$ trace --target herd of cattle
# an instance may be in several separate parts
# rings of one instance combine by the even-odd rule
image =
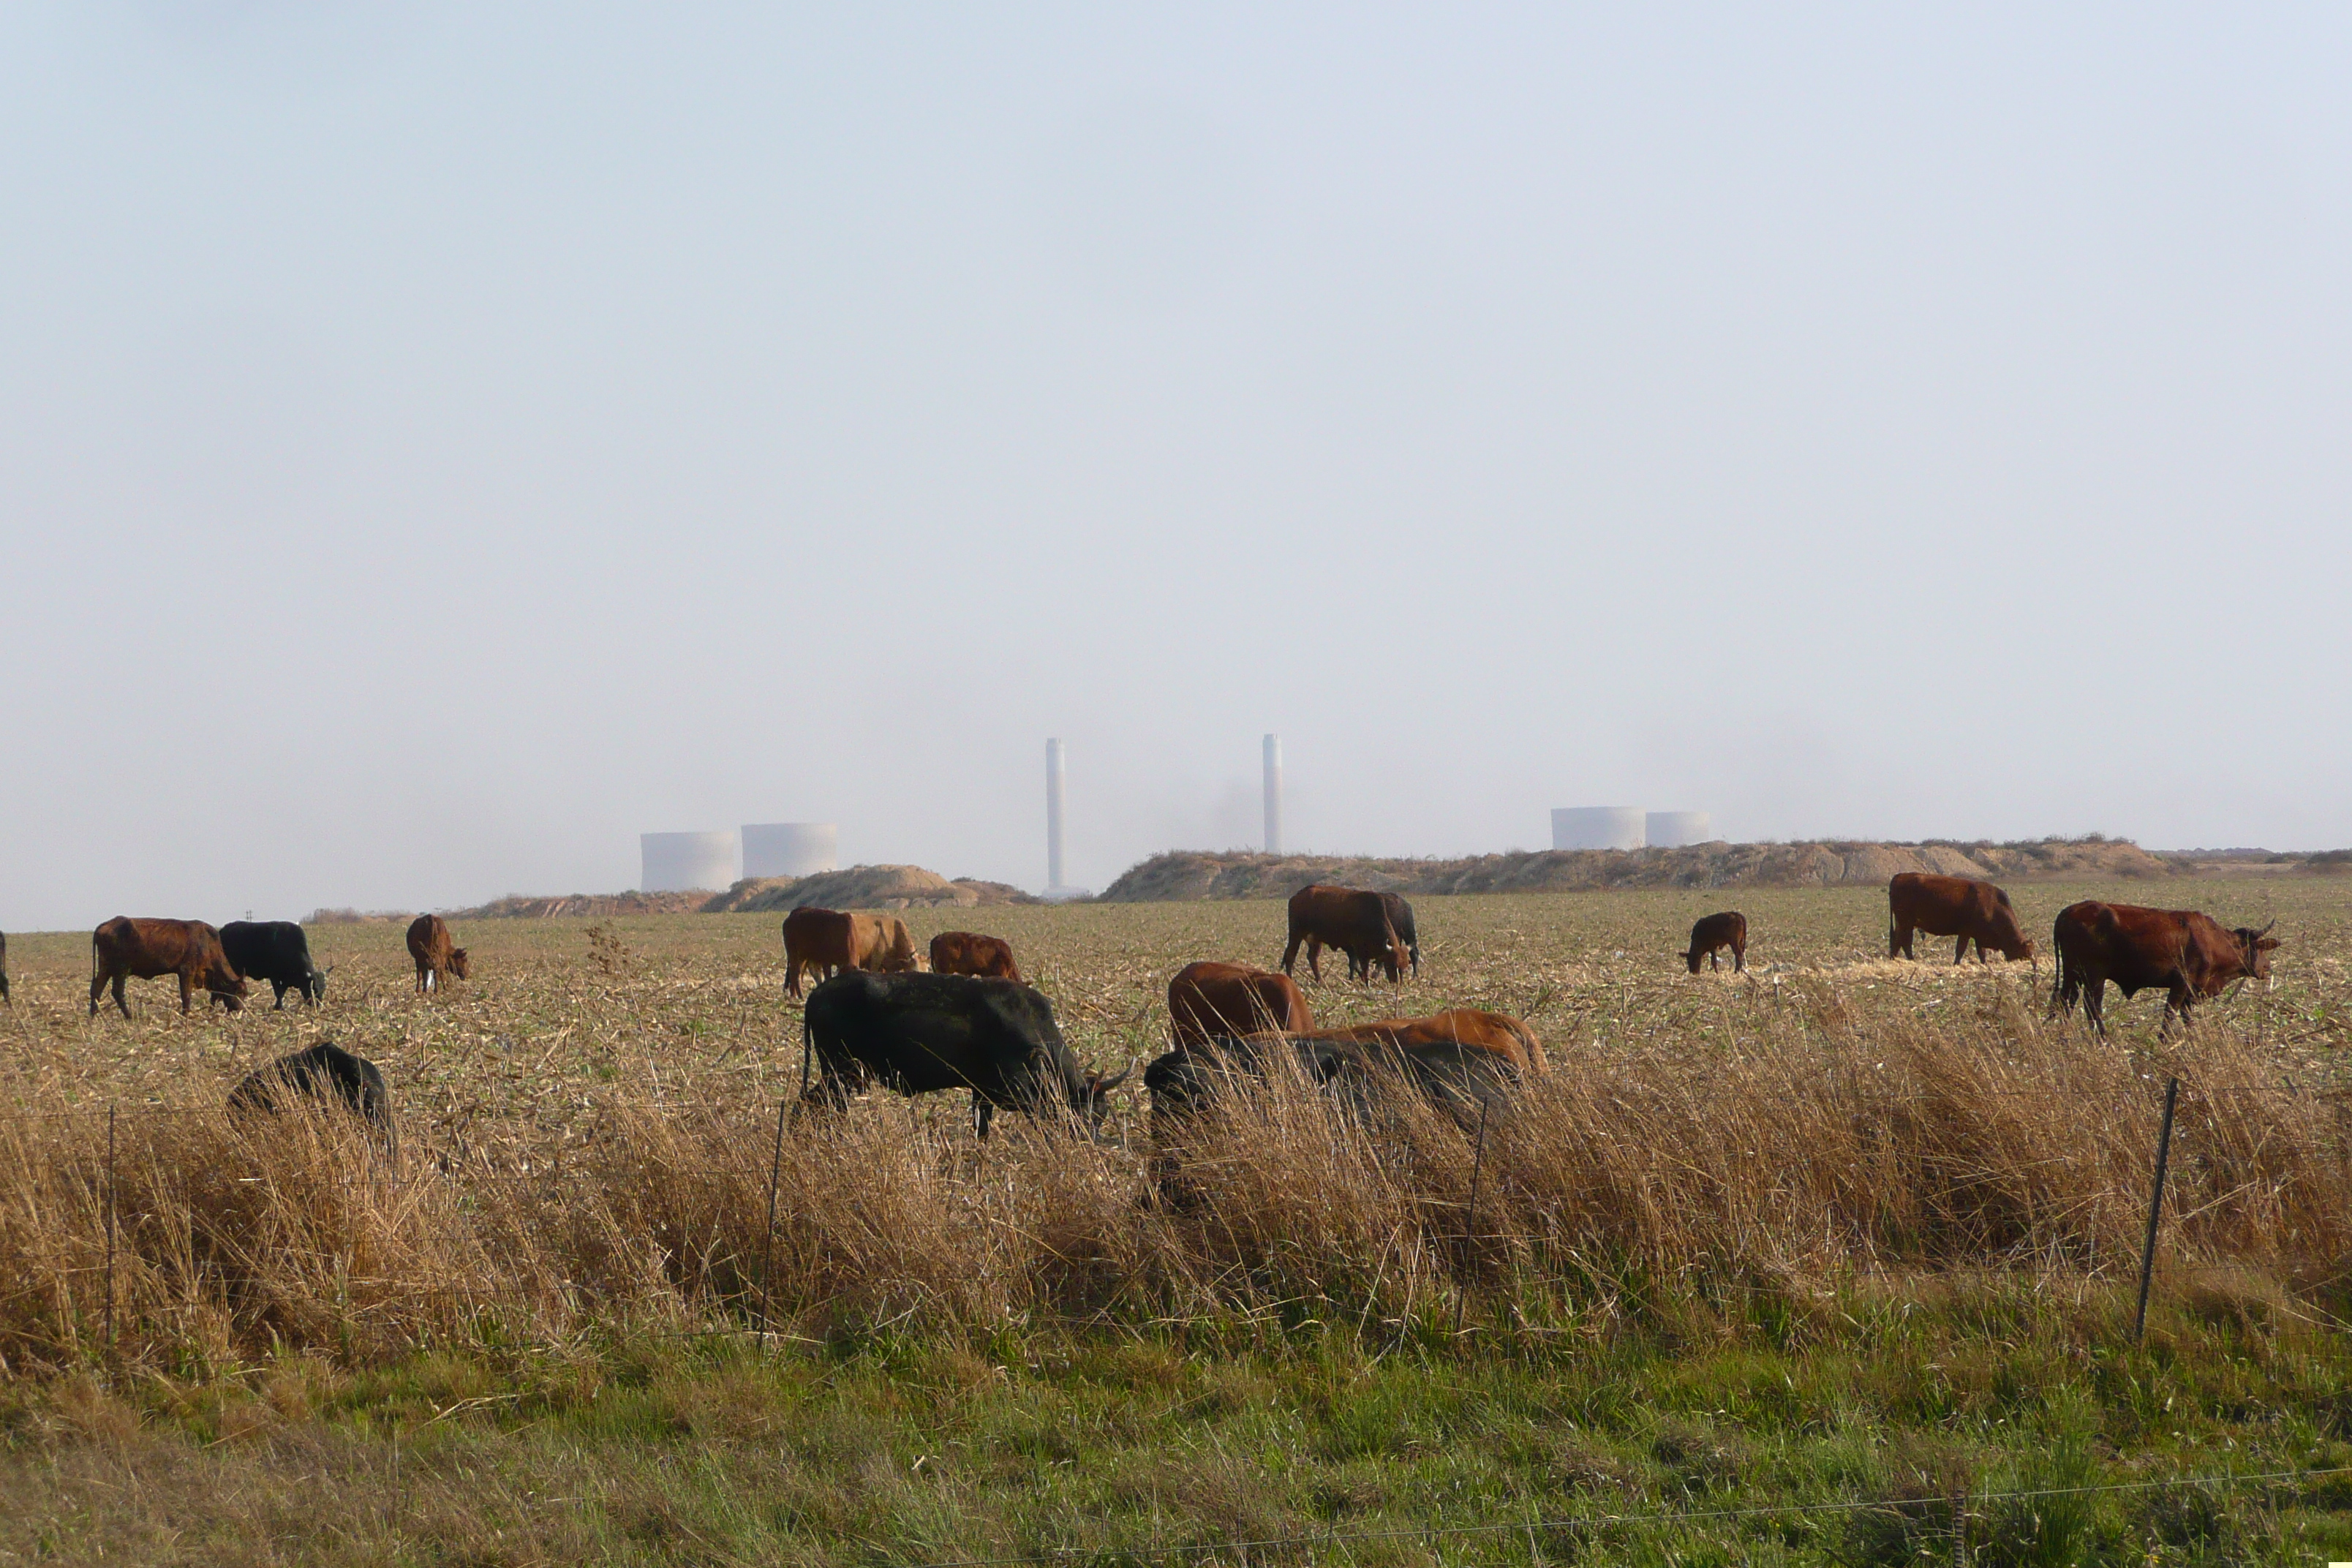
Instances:
[[[1145,1068],[1155,1135],[1171,1135],[1225,1088],[1286,1065],[1307,1081],[1357,1102],[1382,1085],[1411,1089],[1455,1117],[1487,1115],[1549,1063],[1536,1032],[1513,1016],[1465,1007],[1339,1028],[1318,1028],[1293,972],[1302,950],[1316,981],[1324,947],[1345,954],[1350,978],[1370,982],[1376,965],[1393,984],[1421,962],[1413,910],[1397,894],[1317,885],[1292,895],[1280,970],[1210,960],[1184,965],[1167,988],[1171,1047]],[[1048,998],[1024,983],[1010,944],[999,937],[953,931],[932,939],[925,973],[904,921],[803,906],[782,921],[788,993],[800,996],[803,971],[818,977],[803,1005],[803,1106],[835,1110],[868,1085],[907,1093],[968,1090],[982,1138],[995,1110],[1068,1110],[1091,1126],[1134,1067],[1110,1076],[1086,1069],[1061,1036]],[[2165,1027],[2240,979],[2269,979],[2274,927],[2226,929],[2205,914],[2084,900],[2056,915],[2053,1010],[2083,1005],[2089,1023],[2104,1031],[2104,989],[2166,991]],[[320,1005],[330,972],[313,964],[301,926],[285,921],[227,923],[115,917],[93,931],[89,1011],[94,1017],[108,986],[127,1018],[126,978],[177,978],[184,1014],[199,988],[235,1011],[256,979]],[[1916,934],[1956,937],[1955,957],[2039,962],[2005,891],[1984,880],[1905,872],[1889,883],[1889,956],[1912,956]],[[388,1127],[390,1105],[379,1069],[327,1041],[272,1063],[239,1084],[229,1103],[238,1111],[272,1110],[290,1093],[331,1099]],[[468,959],[439,916],[421,915],[405,931],[419,992],[437,991],[445,976],[469,977]],[[1736,972],[1744,972],[1749,923],[1736,910],[1697,921],[1683,956],[1692,974],[1727,948]],[[5,936],[0,936],[0,1001],[8,999]]]

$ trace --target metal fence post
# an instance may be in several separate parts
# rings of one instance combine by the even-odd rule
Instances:
[[[2168,1163],[2169,1142],[2174,1124],[2179,1083],[2177,1077],[2168,1079],[2162,1117],[2139,1277],[2134,1334],[2136,1343],[2143,1338]]]
[[[791,1100],[780,1100],[772,1157],[771,1181],[768,1194],[766,1226],[763,1238],[761,1279],[761,1326],[764,1333],[772,1331],[772,1248],[780,1180],[781,1152],[786,1118]]]
[[[117,1129],[117,1106],[109,1104],[105,1213],[106,1246],[105,1286],[105,1334],[108,1352],[110,1358],[115,1349],[115,1268],[118,1197],[116,1169]]]

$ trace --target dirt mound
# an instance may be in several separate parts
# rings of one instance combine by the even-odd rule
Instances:
[[[1735,845],[1720,842],[1675,848],[1520,852],[1443,860],[1193,852],[1167,852],[1131,868],[1098,896],[1101,901],[1120,902],[1285,898],[1308,881],[1324,881],[1398,892],[1436,894],[1684,887],[1882,885],[1899,871],[1917,871],[2020,880],[2056,877],[2162,878],[2171,873],[2163,861],[2125,840],[2070,839],[2004,844],[1822,842]]]
[[[842,910],[893,910],[909,908],[963,908],[1039,901],[1010,885],[967,879],[952,880],[918,866],[859,866],[801,878],[748,879],[700,906],[708,912],[784,911],[807,903]]]
[[[512,895],[478,907],[446,912],[449,920],[536,919],[688,913],[701,910],[714,896],[704,890],[647,892],[632,890],[614,894],[544,897]]]

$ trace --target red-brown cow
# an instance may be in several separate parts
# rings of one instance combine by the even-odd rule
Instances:
[[[1524,1021],[1513,1016],[1470,1008],[1454,1008],[1426,1017],[1387,1019],[1366,1025],[1315,1031],[1314,1038],[1412,1052],[1431,1047],[1457,1047],[1523,1074],[1548,1072],[1549,1063],[1538,1037]]]
[[[94,1017],[109,984],[123,1016],[130,1017],[124,985],[126,977],[147,979],[170,974],[178,978],[183,1014],[190,1012],[194,990],[199,984],[232,1011],[240,1010],[247,985],[227,960],[215,928],[201,921],[116,917],[94,929],[89,1012]]]
[[[470,978],[467,950],[454,947],[452,932],[438,915],[425,914],[418,916],[406,930],[406,946],[416,968],[416,984],[419,991],[438,990],[446,974],[454,974],[461,980]]]
[[[1894,876],[1889,884],[1889,956],[1913,957],[1914,932],[1957,937],[1954,963],[1963,962],[1973,941],[1980,964],[1988,962],[1988,949],[1998,949],[2009,962],[2035,960],[2035,944],[2023,934],[2007,893],[1990,880],[1906,871]]]
[[[2053,1008],[2071,1012],[2080,993],[2088,1021],[2104,1033],[2103,1001],[2105,983],[2113,981],[2126,999],[2141,989],[2163,988],[2168,996],[2158,1036],[2168,1031],[2176,1014],[2186,1026],[2194,1002],[2217,996],[2235,979],[2268,979],[2272,952],[2281,942],[2268,935],[2276,921],[2259,928],[2225,929],[2202,912],[2084,901],[2061,910],[2053,923],[2057,976],[2053,995]]]
[[[814,906],[803,906],[789,912],[782,926],[786,954],[788,994],[801,995],[800,976],[804,967],[817,972],[820,979],[831,978],[837,971],[854,969],[887,973],[912,973],[919,969],[911,938],[902,919],[856,915]]]
[[[1018,982],[1022,980],[1010,943],[1002,938],[965,931],[947,931],[934,936],[929,946],[930,968],[934,973],[957,974],[985,978],[1001,978]]]
[[[1185,966],[1171,981],[1168,993],[1173,1042],[1179,1047],[1220,1037],[1234,1037],[1267,1032],[1297,1033],[1313,1029],[1312,1017],[1304,995],[1290,976],[1239,964],[1201,961]]]
[[[1697,974],[1702,956],[1712,969],[1719,969],[1718,951],[1727,947],[1734,954],[1735,973],[1744,973],[1744,953],[1748,940],[1748,921],[1739,911],[1724,911],[1701,918],[1693,927],[1685,955],[1690,974]]]
[[[1300,945],[1305,945],[1312,976],[1319,982],[1319,951],[1326,945],[1340,950],[1349,957],[1349,977],[1370,980],[1374,963],[1381,964],[1393,984],[1410,962],[1408,948],[1398,937],[1384,895],[1378,892],[1311,884],[1294,894],[1288,901],[1288,935],[1281,967],[1285,973],[1292,973]]]

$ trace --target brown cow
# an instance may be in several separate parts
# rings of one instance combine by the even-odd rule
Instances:
[[[1409,962],[1408,950],[1399,938],[1383,895],[1378,892],[1311,884],[1294,894],[1288,901],[1288,935],[1281,967],[1285,973],[1292,973],[1300,945],[1306,945],[1311,973],[1319,984],[1319,951],[1328,944],[1348,955],[1349,977],[1370,980],[1373,963],[1381,963],[1392,984],[1397,983]]]
[[[215,928],[203,921],[163,919],[136,919],[118,916],[97,927],[93,933],[89,1014],[94,1016],[109,984],[123,1016],[130,1017],[124,985],[126,977],[147,979],[170,974],[178,977],[183,1014],[189,1013],[197,984],[233,1011],[240,1010],[247,985],[227,960]]]
[[[1702,956],[1712,969],[1719,969],[1718,951],[1727,946],[1734,953],[1736,973],[1744,973],[1744,954],[1748,938],[1748,927],[1744,914],[1738,911],[1725,911],[1703,917],[1692,927],[1685,957],[1689,973],[1697,974]]]
[[[2267,934],[2273,927],[2225,929],[2201,911],[2159,910],[2088,900],[2066,906],[2053,921],[2057,976],[2052,998],[2053,1010],[2072,1011],[2078,994],[2084,994],[2084,1013],[2094,1026],[2104,1033],[2103,1002],[2105,984],[2111,979],[2127,999],[2142,989],[2165,988],[2168,996],[2158,1036],[2168,1031],[2176,1014],[2186,1026],[2194,1002],[2218,996],[2233,979],[2270,977],[2271,953],[2281,942]]]
[[[814,906],[803,906],[789,912],[782,926],[786,954],[788,994],[801,995],[800,978],[803,966],[817,972],[820,979],[827,979],[840,970],[854,969],[888,973],[912,973],[919,968],[905,921],[895,917],[855,915]]]
[[[1245,965],[1201,961],[1185,966],[1171,981],[1168,993],[1172,1038],[1177,1047],[1271,1031],[1297,1033],[1313,1029],[1311,1015],[1303,994],[1290,976]]]
[[[1963,962],[1973,941],[1980,964],[1988,963],[1987,949],[1997,948],[2011,962],[2035,959],[2035,944],[2023,934],[2007,893],[1989,880],[1907,871],[1895,875],[1889,885],[1889,956],[1913,957],[1914,931],[1935,936],[1957,936],[1954,964]]]
[[[1538,1037],[1523,1020],[1512,1016],[1470,1008],[1452,1008],[1426,1017],[1381,1020],[1370,1024],[1314,1032],[1317,1038],[1411,1052],[1421,1047],[1458,1047],[1476,1052],[1521,1074],[1548,1072],[1549,1063]]]
[[[461,980],[470,978],[467,950],[455,947],[449,928],[437,914],[419,914],[406,930],[406,946],[415,964],[418,991],[438,990],[445,975],[453,973]]]
[[[931,973],[1022,981],[1011,945],[1002,938],[964,931],[948,931],[933,936],[929,951]]]

